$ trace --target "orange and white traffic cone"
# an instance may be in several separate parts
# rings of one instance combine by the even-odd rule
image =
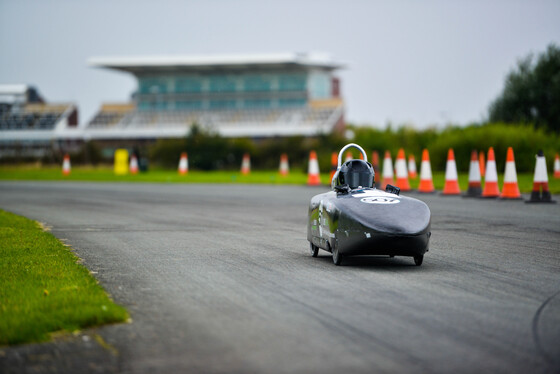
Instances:
[[[280,158],[280,162],[279,171],[280,175],[285,176],[287,176],[289,173],[289,168],[288,157],[286,153],[283,153]]]
[[[68,154],[65,154],[63,160],[62,170],[62,174],[66,176],[70,174],[71,172],[71,167],[70,158]]]
[[[497,198],[500,194],[498,183],[497,169],[496,164],[494,151],[493,147],[489,147],[488,153],[485,174],[485,179],[484,188],[481,197],[488,198]]]
[[[464,197],[480,197],[482,192],[481,185],[481,179],[479,161],[478,154],[476,150],[471,151],[471,160],[469,168],[469,172],[468,189]]]
[[[560,178],[560,158],[559,154],[556,154],[555,156],[554,167],[553,172],[554,170],[554,175],[553,173],[554,178]]]
[[[393,167],[391,155],[389,151],[385,152],[383,167],[383,171],[381,188],[384,189],[388,184],[392,185],[394,184],[394,180]]]
[[[396,186],[400,188],[402,192],[403,191],[410,191],[410,186],[408,178],[408,173],[406,165],[406,161],[404,149],[399,149],[397,158],[395,163],[396,173]]]
[[[129,172],[132,174],[137,174],[138,172],[138,161],[136,155],[132,154],[130,158],[129,168]]]
[[[309,161],[308,166],[308,179],[307,184],[311,186],[316,186],[321,184],[320,178],[320,174],[318,161],[316,152],[313,149],[310,153]]]
[[[347,162],[353,159],[352,153],[350,151],[346,151],[348,152],[346,153],[344,162]]]
[[[546,161],[543,151],[539,149],[536,159],[536,163],[534,175],[534,180],[533,189],[530,198],[526,203],[556,203],[551,198],[551,196],[548,185],[548,179]]]
[[[417,177],[417,171],[415,159],[414,155],[410,154],[409,156],[408,163],[408,174],[410,179],[416,179]]]
[[[418,191],[424,193],[433,193],[435,190],[432,177],[432,173],[428,149],[423,150],[420,172],[420,181]]]
[[[187,152],[182,152],[181,155],[178,167],[178,171],[180,175],[184,175],[187,174],[189,169],[188,156]]]
[[[245,153],[242,160],[241,171],[242,174],[245,175],[249,174],[251,170],[251,168],[250,155],[247,153]]]
[[[486,171],[485,164],[485,158],[484,153],[485,152],[481,151],[479,153],[479,161],[480,173],[481,177],[485,177],[485,169]]]
[[[373,151],[372,154],[372,164],[374,171],[375,187],[379,189],[381,185],[380,181],[379,166],[379,155],[377,151]]]
[[[334,176],[337,170],[338,164],[338,155],[336,152],[332,152],[331,157],[331,166],[330,181],[332,182]]]
[[[458,181],[458,177],[455,159],[453,149],[450,148],[448,151],[448,155],[446,167],[445,179],[445,183],[443,191],[443,195],[460,195],[460,190]]]
[[[512,147],[508,147],[506,163],[504,177],[504,183],[501,195],[498,197],[501,199],[521,199],[521,195],[519,189],[517,181],[517,176],[515,164],[514,155]]]

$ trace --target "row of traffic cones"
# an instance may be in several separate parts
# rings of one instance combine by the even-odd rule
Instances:
[[[63,158],[62,171],[63,176],[67,176],[71,174],[71,165],[70,158],[69,154],[65,154]],[[129,172],[132,174],[137,174],[139,170],[139,166],[137,157],[134,153],[130,156],[129,167]]]
[[[396,185],[404,191],[410,190],[408,178],[414,179],[418,177],[414,155],[408,155],[408,171],[405,162],[404,150],[400,148],[395,165],[396,183],[394,177],[392,159],[389,151],[385,152],[383,168],[383,183],[377,186],[383,188],[388,184]],[[476,196],[481,194],[477,192],[480,187],[480,178],[485,176],[486,172],[484,153],[473,151],[471,155],[471,162],[469,170],[469,189],[466,196]],[[423,192],[434,192],[431,168],[428,150],[424,148],[422,156],[420,175],[420,185],[418,191]],[[453,179],[457,174],[453,151],[451,148],[448,153],[448,160],[446,170],[446,180],[451,181],[446,184],[445,194],[460,194],[459,186]],[[493,197],[494,190],[497,186],[497,173],[493,148],[489,149],[488,165],[494,172],[490,175],[491,182],[496,184],[488,190],[488,197]],[[308,174],[313,182],[318,179],[319,168],[316,151],[310,151]],[[284,152],[280,159],[279,173],[284,176],[289,175],[289,167],[288,156]],[[178,170],[181,175],[187,174],[189,166],[187,153],[183,152],[180,158]],[[245,153],[242,160],[241,173],[245,175],[250,173],[251,169],[250,155]],[[331,156],[331,167],[330,179],[331,181],[337,168],[338,158],[337,152],[333,152]],[[379,154],[375,150],[372,154],[372,163],[376,175],[379,175]],[[556,155],[554,166],[554,178],[560,178],[560,156]],[[130,163],[130,170],[133,174],[137,172],[138,166],[136,158],[133,154]],[[352,159],[352,155],[348,152],[345,158],[345,162]],[[513,150],[511,155],[513,159]]]
[[[189,167],[188,156],[187,152],[182,152],[181,155],[178,167],[179,174],[184,175],[188,173]],[[289,173],[289,167],[288,158],[287,154],[282,154],[280,160],[279,173],[283,176],[287,176]],[[250,156],[247,152],[242,158],[241,173],[244,175],[248,175],[251,171],[251,163]]]
[[[517,176],[513,151],[512,147],[508,147],[503,189],[500,194],[494,151],[492,147],[488,150],[488,161],[484,167],[484,153],[475,151],[471,152],[471,160],[469,170],[469,187],[464,197],[478,197],[508,199],[522,199],[517,182]],[[415,162],[410,157],[407,171],[404,150],[400,148],[395,164],[396,181],[393,172],[393,166],[390,152],[386,150],[383,166],[382,183],[376,186],[382,188],[389,184],[394,184],[403,191],[411,190],[408,178],[416,177]],[[539,150],[535,170],[533,191],[529,202],[552,202],[548,186],[548,178],[546,170],[546,163],[543,152]],[[458,174],[453,150],[449,149],[446,167],[445,180],[443,195],[460,195],[461,193],[458,181]],[[424,148],[422,158],[418,191],[424,193],[435,193],[428,150]],[[314,150],[310,156],[308,184],[313,185],[320,184],[317,160]],[[332,162],[331,181],[337,168],[337,156],[334,152],[331,158]],[[372,163],[378,176],[378,153],[373,151],[372,158]],[[560,159],[557,154],[555,161],[555,177],[560,175]],[[486,175],[484,191],[482,190],[481,177]],[[347,153],[346,160],[351,159]]]
[[[409,155],[408,164],[408,169],[407,166],[404,150],[401,148],[398,152],[397,158],[395,162],[395,168],[394,170],[390,152],[388,151],[385,152],[382,172],[382,182],[379,188],[384,188],[388,184],[395,185],[403,191],[409,191],[410,189],[409,179],[416,179],[417,177],[416,163],[413,155]],[[375,163],[373,164],[375,169],[378,160],[378,155],[375,151],[372,158]],[[395,172],[393,175],[393,169]]]
[[[504,182],[502,192],[499,191],[497,173],[494,150],[491,146],[488,152],[488,160],[485,169],[486,173],[484,190],[481,187],[481,171],[479,158],[476,151],[471,152],[471,160],[469,170],[469,185],[465,197],[475,197],[509,199],[521,199],[521,195],[518,187],[516,170],[513,150],[510,146],[507,151],[506,166],[504,176]],[[538,201],[547,202],[551,201],[550,196],[546,171],[546,165],[542,151],[540,151],[537,157],[537,163],[535,171],[535,183],[542,178],[546,179],[546,183],[538,185],[540,192],[532,194],[531,201]],[[447,190],[444,189],[444,194],[460,194],[458,187],[453,187],[457,184],[456,177],[455,161],[451,149],[448,158],[448,166],[446,170],[446,187],[453,186]],[[541,187],[543,192],[542,197],[540,191]],[[544,176],[540,174],[544,171]]]
[[[488,152],[486,167],[481,168],[480,163],[481,158],[476,151],[472,151],[469,172],[469,185],[465,197],[499,198],[502,199],[521,199],[521,195],[519,190],[513,149],[509,146],[507,154],[502,193],[499,192],[497,171],[494,151],[491,146]],[[536,157],[536,161],[533,190],[529,202],[545,202],[552,203],[551,196],[548,186],[548,177],[546,169],[546,163],[544,155],[541,149]],[[458,195],[461,193],[459,187],[455,160],[453,150],[449,148],[448,155],[448,159],[446,167],[445,182],[443,193],[445,195]],[[481,186],[481,174],[485,173],[485,185],[483,190]]]
[[[521,197],[517,183],[517,177],[512,147],[508,148],[503,191],[499,191],[494,151],[492,147],[488,150],[488,156],[486,166],[484,166],[484,153],[472,151],[469,172],[469,185],[465,197],[477,197],[511,199],[520,199]],[[385,152],[383,168],[382,183],[375,182],[378,188],[383,188],[388,184],[394,184],[403,191],[410,191],[410,186],[408,178],[417,178],[416,166],[413,154],[409,156],[408,165],[408,171],[405,159],[404,150],[400,148],[395,165],[396,182],[393,173],[393,168],[391,156],[389,151]],[[529,202],[552,202],[548,184],[548,177],[546,169],[546,163],[543,152],[538,152],[534,176],[534,185]],[[455,160],[453,150],[449,149],[448,154],[443,195],[460,195],[460,191]],[[435,191],[432,179],[432,174],[428,150],[423,150],[418,191],[424,193],[431,193]],[[311,150],[308,169],[308,185],[317,185],[321,183],[316,152]],[[180,159],[178,169],[179,174],[183,175],[188,173],[189,166],[187,152],[182,152]],[[279,173],[285,177],[289,172],[288,158],[286,154],[281,154]],[[244,154],[242,162],[241,173],[246,175],[250,173],[251,166],[249,154]],[[138,158],[133,154],[130,158],[129,170],[131,174],[136,174],[138,170]],[[62,170],[63,175],[69,175],[71,171],[70,157],[65,153]],[[372,155],[372,162],[376,175],[379,175],[379,155],[375,150]],[[560,158],[557,153],[554,164],[554,178],[560,178]],[[337,154],[333,153],[331,158],[332,164],[330,181],[336,171],[338,159]],[[481,176],[486,176],[484,190],[481,189]],[[346,160],[352,159],[352,155],[347,153]]]
[[[469,172],[469,187],[464,197],[498,197],[506,199],[521,199],[518,184],[512,147],[508,150],[503,192],[499,192],[494,151],[491,146],[488,153],[488,162],[484,167],[484,153],[472,151]],[[409,156],[407,168],[404,150],[400,148],[395,165],[396,182],[393,173],[393,167],[390,152],[386,150],[383,167],[383,181],[378,187],[383,188],[388,184],[393,184],[405,191],[411,190],[408,178],[413,179],[417,177],[416,165],[413,154]],[[461,193],[458,182],[458,175],[453,150],[449,149],[448,154],[443,195],[460,195]],[[550,200],[544,155],[541,162],[537,158],[537,167],[535,171],[535,179],[534,190],[531,196],[531,201],[537,201],[536,187],[543,191],[538,199],[544,201]],[[418,191],[424,193],[435,193],[428,150],[423,150]],[[319,166],[316,152],[311,150],[308,167],[308,185],[321,185]],[[281,154],[279,173],[284,176],[289,175],[289,166],[287,154]],[[185,175],[188,171],[188,158],[187,153],[183,151],[179,164],[179,173]],[[241,173],[245,175],[249,174],[251,169],[251,163],[249,154],[245,154],[242,160]],[[331,181],[337,168],[338,158],[337,153],[333,152],[331,156],[332,167],[330,179]],[[379,156],[375,150],[372,155],[372,163],[377,176],[379,173]],[[555,162],[555,176],[560,177],[560,159],[557,155]],[[481,178],[486,175],[485,187],[483,192],[481,186]],[[345,159],[347,161],[352,159],[351,153],[347,153]]]

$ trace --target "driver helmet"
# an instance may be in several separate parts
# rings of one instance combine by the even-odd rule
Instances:
[[[371,163],[358,159],[354,159],[344,163],[336,173],[333,179],[333,188],[338,186],[340,187],[346,185],[351,189],[354,189],[359,187],[368,188],[373,188],[375,174]]]

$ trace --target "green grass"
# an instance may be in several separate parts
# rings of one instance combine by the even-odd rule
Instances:
[[[63,176],[60,167],[38,167],[28,166],[24,167],[2,166],[0,170],[0,180],[52,180],[118,182],[152,182],[175,183],[234,183],[257,184],[305,184],[308,176],[299,172],[294,172],[287,176],[281,176],[277,171],[254,171],[247,175],[243,175],[238,171],[214,171],[210,172],[190,171],[185,175],[181,175],[175,170],[151,169],[147,172],[134,175],[115,175],[111,167],[73,167],[70,176]]]
[[[129,317],[125,309],[113,303],[103,289],[84,266],[79,264],[79,259],[64,245],[51,234],[42,230],[38,223],[17,215],[0,210],[0,345],[8,345],[49,340],[51,333],[62,331],[73,331],[96,325],[126,321]]]
[[[180,175],[174,170],[151,169],[149,172],[132,175],[116,176],[111,167],[73,167],[71,174],[63,177],[60,167],[46,167],[26,166],[22,167],[8,166],[1,166],[0,171],[0,180],[32,180],[55,181],[88,181],[111,182],[148,182],[171,183],[233,183],[256,184],[289,184],[302,185],[307,183],[307,175],[299,171],[293,171],[287,176],[280,176],[276,170],[270,171],[253,171],[248,175],[243,175],[238,171],[214,171],[210,172],[192,171],[185,175]],[[518,182],[521,192],[527,193],[532,190],[533,180],[533,173],[518,173]],[[435,188],[442,191],[444,184],[444,172],[434,172],[433,177]],[[554,179],[549,173],[549,186],[552,193],[560,194],[560,179]],[[459,179],[461,189],[466,190],[468,186],[468,175],[460,172]],[[326,184],[330,176],[326,173],[321,175],[321,180]],[[410,181],[412,189],[418,187],[419,179]],[[499,174],[499,185],[502,186],[503,174]]]

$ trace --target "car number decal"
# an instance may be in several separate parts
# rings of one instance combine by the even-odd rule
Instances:
[[[373,196],[369,197],[365,197],[360,200],[361,202],[371,204],[395,204],[400,203],[400,200],[395,198],[378,196]]]

